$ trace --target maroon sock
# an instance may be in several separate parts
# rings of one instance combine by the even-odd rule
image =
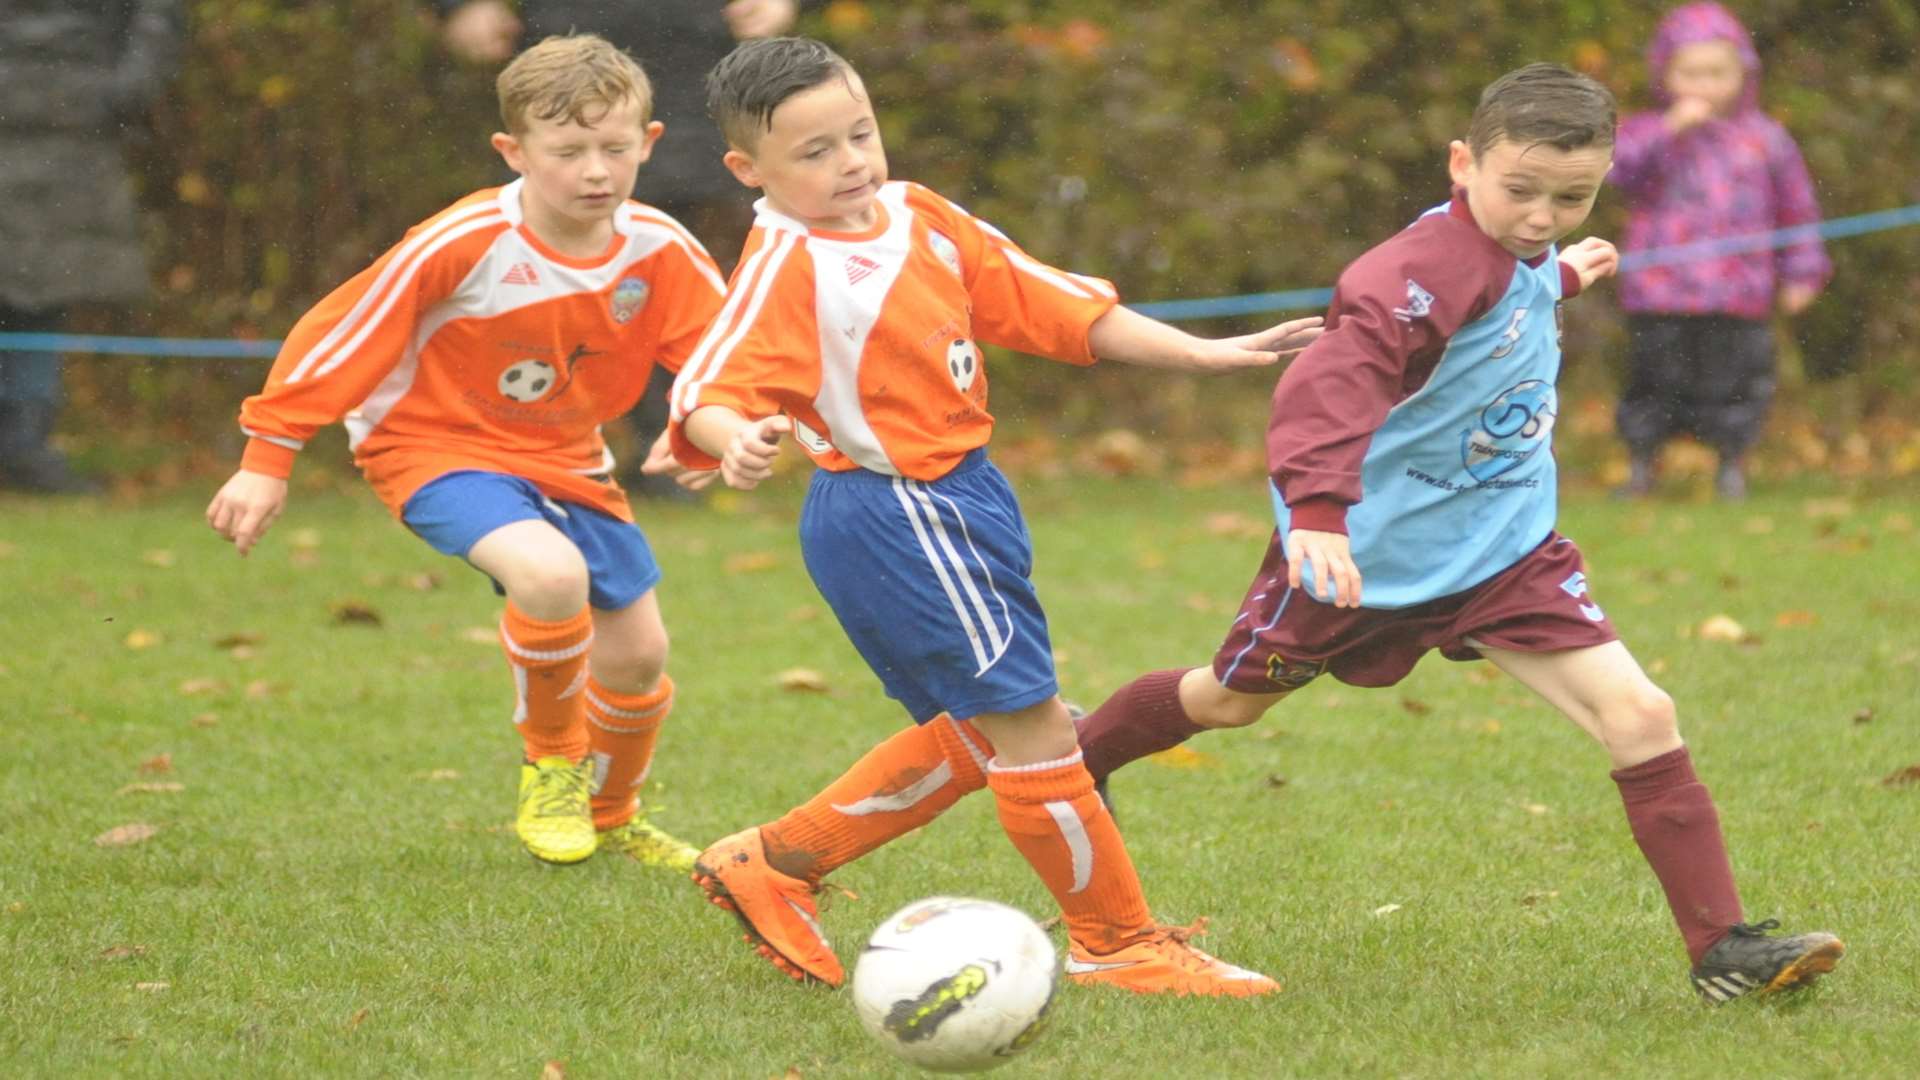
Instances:
[[[1619,787],[1632,834],[1663,887],[1672,913],[1694,964],[1741,919],[1742,913],[1716,811],[1707,788],[1695,775],[1687,749],[1683,747],[1610,774]]]
[[[1104,780],[1112,771],[1143,756],[1171,748],[1206,729],[1190,721],[1179,700],[1179,684],[1187,669],[1158,671],[1141,676],[1114,693],[1104,704],[1080,721],[1078,732],[1086,767],[1096,780]]]

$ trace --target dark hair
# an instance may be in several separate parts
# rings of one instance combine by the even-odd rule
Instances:
[[[850,64],[826,45],[808,38],[780,37],[744,41],[712,68],[706,78],[708,112],[732,146],[751,151],[763,133],[771,129],[773,111],[788,98],[834,79],[848,79],[854,72]]]
[[[1470,121],[1467,142],[1476,159],[1501,138],[1528,145],[1543,143],[1565,151],[1594,146],[1611,147],[1615,141],[1616,105],[1611,91],[1593,79],[1555,64],[1535,63],[1503,75],[1485,88]]]

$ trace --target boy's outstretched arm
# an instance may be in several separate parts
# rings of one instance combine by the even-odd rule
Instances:
[[[1319,336],[1323,320],[1317,316],[1286,321],[1254,334],[1218,339],[1201,338],[1121,306],[1114,306],[1092,323],[1087,334],[1092,354],[1102,359],[1158,368],[1199,371],[1223,371],[1274,364],[1281,356],[1299,352]]]
[[[1614,245],[1607,240],[1589,236],[1559,253],[1559,262],[1577,276],[1581,292],[1598,280],[1616,274],[1619,268],[1619,254]]]
[[[783,436],[792,431],[792,420],[781,414],[750,420],[726,406],[711,405],[697,408],[686,416],[681,425],[684,436],[698,449],[720,460],[719,474],[728,486],[743,490],[751,489],[770,476]]]
[[[206,520],[218,534],[235,545],[239,555],[245,557],[284,509],[288,488],[288,480],[243,468],[237,471],[217,493],[206,510]]]

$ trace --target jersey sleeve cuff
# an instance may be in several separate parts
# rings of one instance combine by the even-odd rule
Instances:
[[[1559,261],[1561,279],[1562,299],[1570,299],[1578,295],[1582,289],[1582,285],[1578,272],[1565,261]]]
[[[1288,505],[1291,528],[1333,533],[1345,535],[1348,531],[1346,521],[1347,505],[1330,496],[1313,496]]]
[[[242,469],[286,480],[291,474],[297,451],[261,438],[255,437],[248,440],[241,463]]]
[[[708,454],[702,450],[686,437],[682,424],[677,421],[669,425],[669,447],[675,459],[688,469],[699,471],[719,468],[721,463],[719,459]]]

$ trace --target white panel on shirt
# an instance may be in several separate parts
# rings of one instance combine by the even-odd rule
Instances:
[[[863,469],[891,476],[900,476],[869,424],[859,398],[859,364],[868,339],[889,292],[904,267],[910,249],[913,216],[905,201],[907,185],[895,182],[884,185],[877,196],[888,212],[888,227],[877,239],[855,242],[839,241],[812,235],[806,246],[814,264],[817,324],[822,363],[822,381],[814,406],[831,431],[833,445]]]

